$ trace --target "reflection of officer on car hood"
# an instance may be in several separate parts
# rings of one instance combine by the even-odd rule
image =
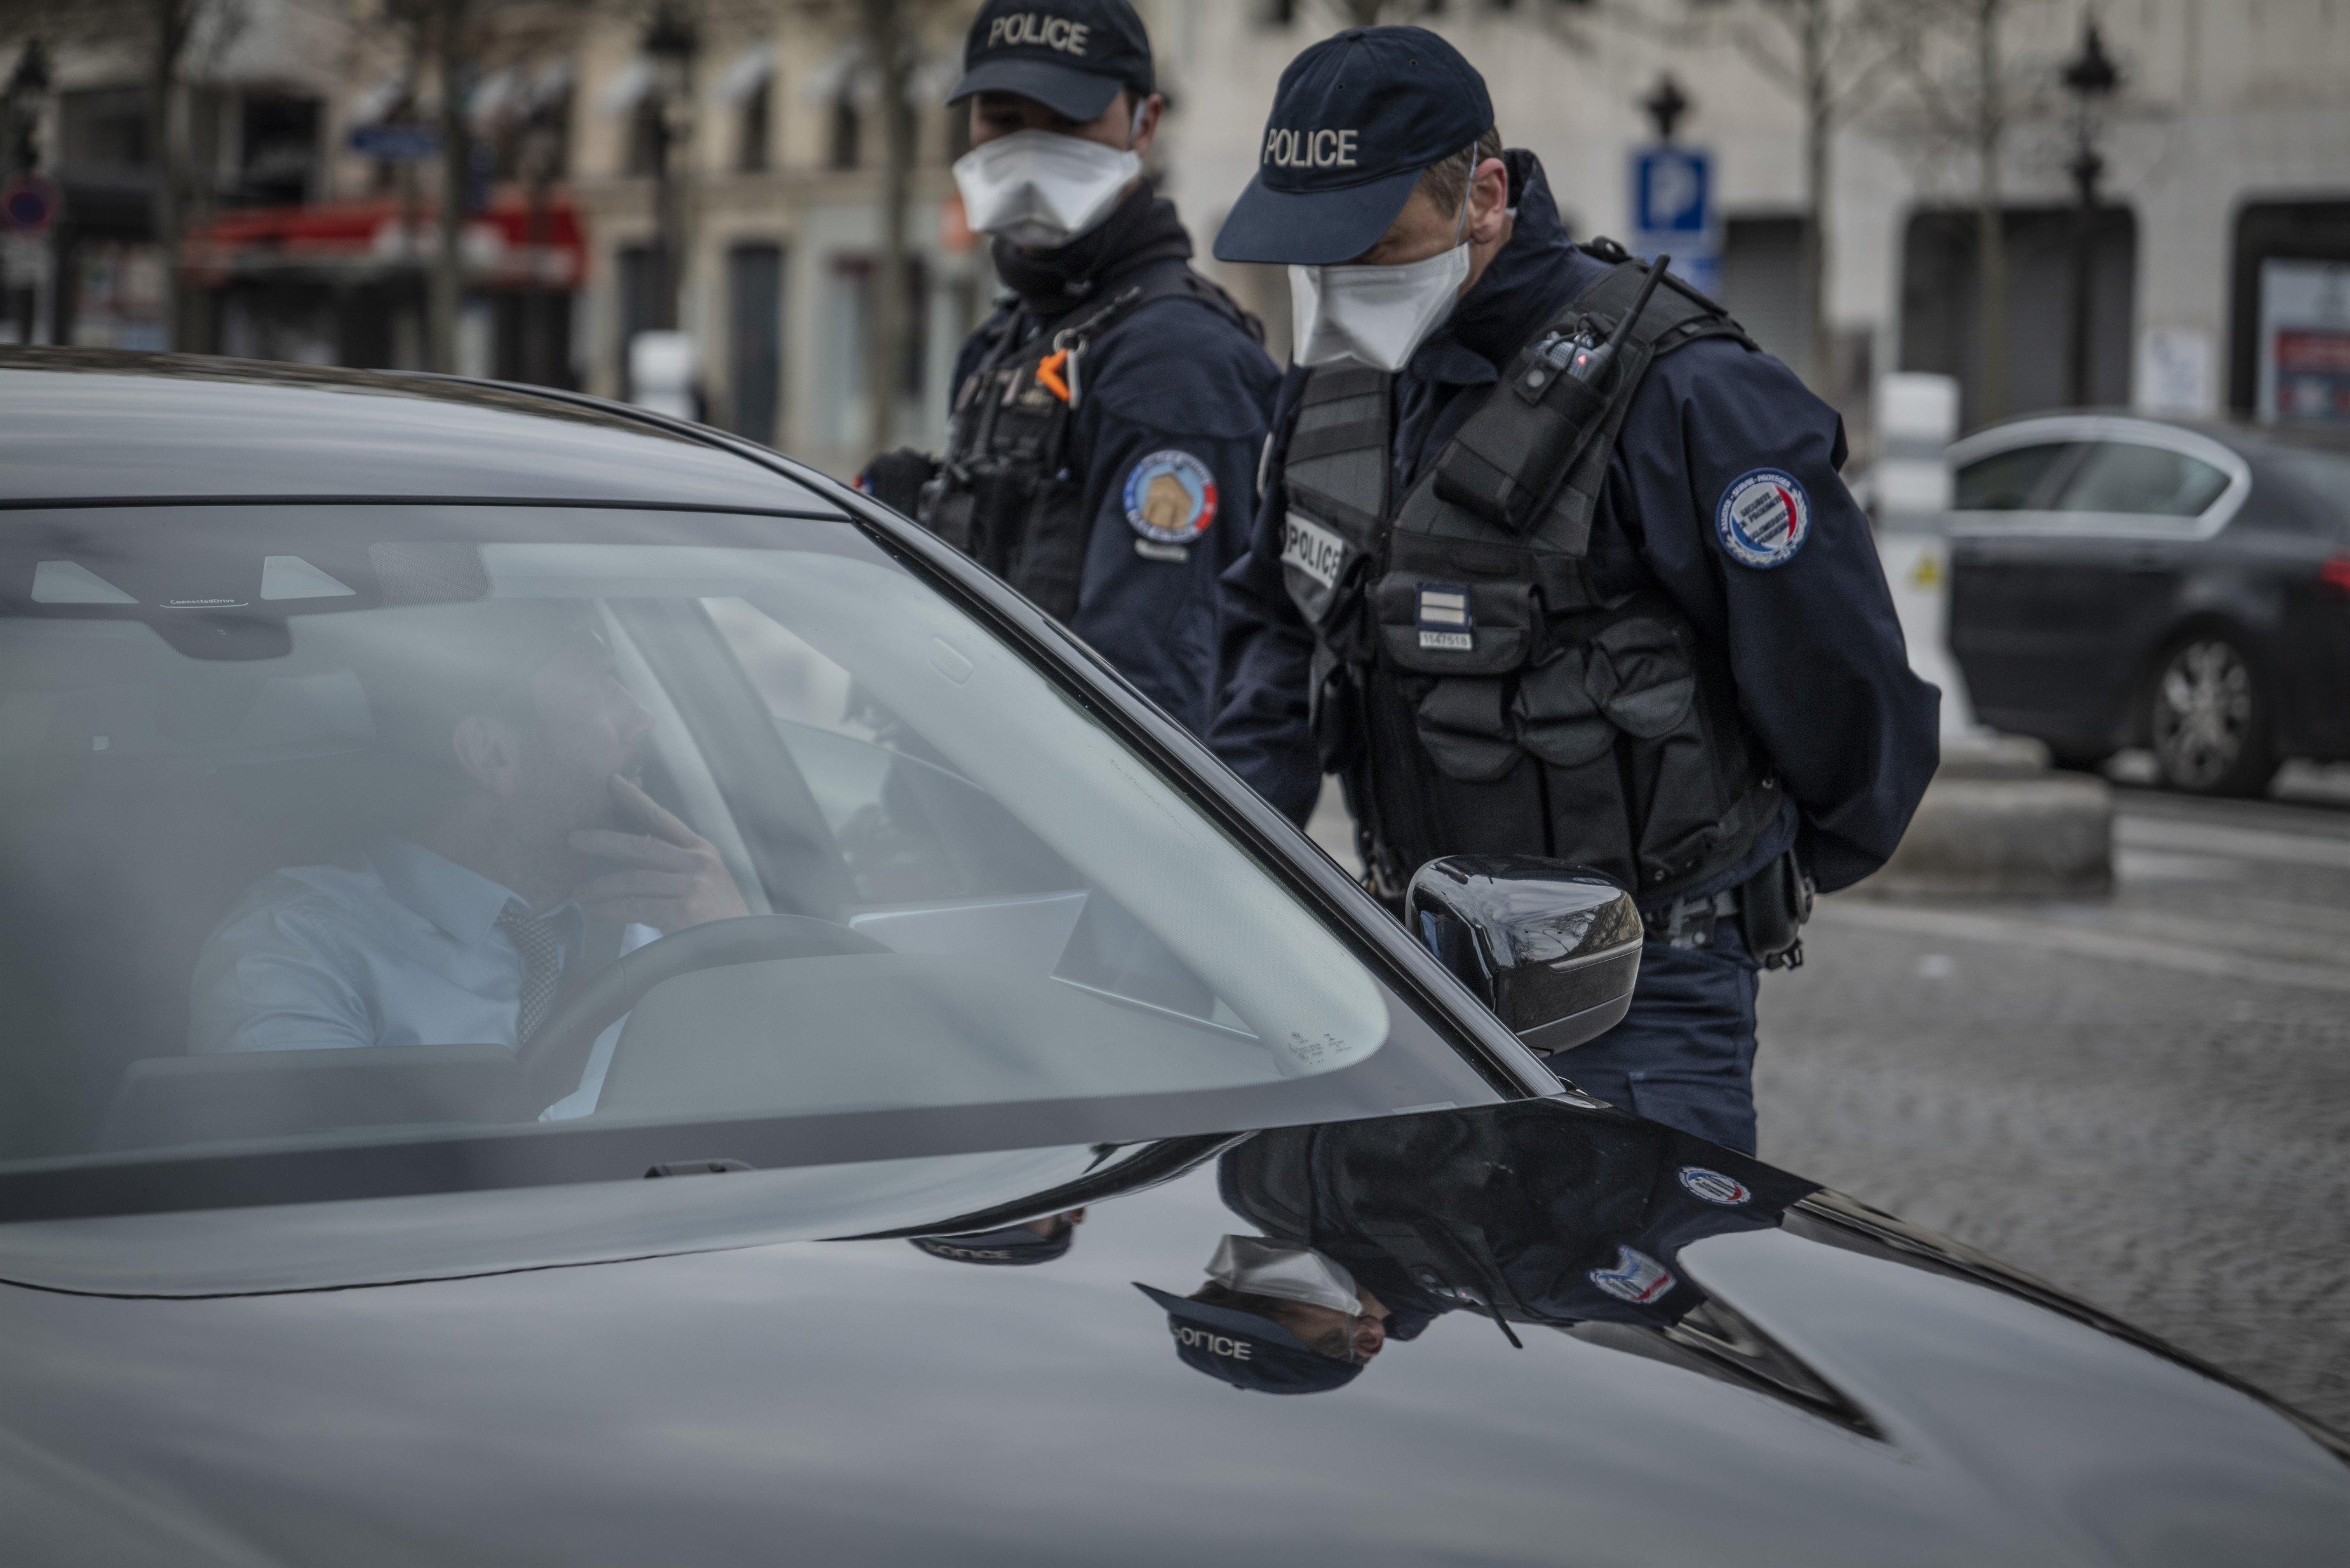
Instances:
[[[1321,1393],[1350,1383],[1379,1353],[1385,1344],[1388,1309],[1336,1261],[1310,1249],[1249,1236],[1226,1235],[1208,1265],[1209,1281],[1187,1299],[1139,1282],[1137,1287],[1167,1310],[1179,1359],[1234,1386],[1277,1394]]]
[[[1393,1310],[1386,1329],[1393,1338],[1412,1339],[1438,1314],[1465,1307],[1508,1325],[1615,1323],[1666,1329],[1708,1300],[1678,1265],[1679,1251],[1706,1235],[1775,1227],[1786,1207],[1814,1186],[1657,1124],[1581,1116],[1563,1137],[1556,1107],[1529,1104],[1486,1110],[1263,1132],[1222,1157],[1219,1175],[1225,1203],[1276,1240],[1326,1254]]]
[[[1075,1229],[1086,1218],[1086,1210],[1080,1208],[988,1231],[916,1237],[910,1240],[916,1249],[944,1261],[986,1266],[1029,1266],[1049,1262],[1066,1254],[1073,1244]]]

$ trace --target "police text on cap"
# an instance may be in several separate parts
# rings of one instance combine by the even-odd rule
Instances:
[[[1268,166],[1285,168],[1356,168],[1357,132],[1355,129],[1326,129],[1303,131],[1292,129],[1269,129],[1262,161]]]
[[[989,48],[1024,45],[1045,47],[1065,53],[1082,56],[1087,51],[1089,26],[1061,17],[1029,12],[995,17],[991,23],[984,47]]]

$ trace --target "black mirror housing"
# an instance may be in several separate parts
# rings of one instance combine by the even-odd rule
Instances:
[[[1533,1050],[1551,1054],[1587,1043],[1619,1023],[1628,1010],[1638,971],[1644,928],[1631,896],[1604,877],[1561,861],[1522,856],[1454,856],[1430,860],[1416,873],[1406,894],[1406,926]]]

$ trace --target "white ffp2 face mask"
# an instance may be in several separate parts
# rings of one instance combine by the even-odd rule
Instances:
[[[1463,206],[1453,248],[1419,262],[1399,265],[1290,265],[1296,363],[1305,367],[1350,360],[1390,373],[1399,372],[1419,345],[1450,314],[1472,270],[1466,232],[1474,193]]]
[[[1357,1284],[1344,1266],[1315,1251],[1275,1243],[1260,1238],[1227,1234],[1209,1263],[1207,1276],[1232,1290],[1325,1307],[1348,1314],[1362,1311]]]
[[[1031,249],[1054,249],[1088,232],[1110,213],[1126,186],[1141,172],[1139,156],[1084,139],[1043,130],[1023,130],[983,143],[957,161],[952,169],[971,228]]]

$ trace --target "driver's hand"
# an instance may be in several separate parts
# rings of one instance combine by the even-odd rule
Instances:
[[[616,774],[610,784],[623,820],[642,827],[641,833],[598,829],[577,830],[567,836],[573,849],[619,863],[621,868],[588,880],[573,889],[572,898],[592,917],[650,926],[667,934],[709,921],[747,915],[747,905],[714,847],[629,779]]]

